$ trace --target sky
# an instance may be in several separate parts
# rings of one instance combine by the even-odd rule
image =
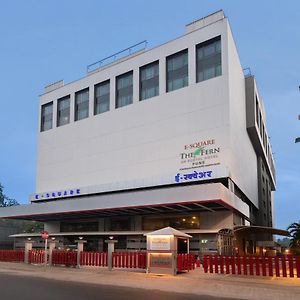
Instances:
[[[86,74],[86,66],[118,51],[144,40],[148,40],[148,49],[157,46],[183,34],[185,25],[222,8],[230,23],[243,68],[250,68],[252,73],[256,78],[260,94],[264,101],[267,117],[267,126],[275,159],[277,174],[277,190],[275,196],[275,227],[286,228],[291,222],[300,221],[300,144],[294,144],[295,137],[300,136],[300,121],[297,116],[300,112],[300,92],[298,88],[300,84],[300,2],[296,0],[292,1],[262,0],[241,1],[235,0],[217,1],[209,0],[153,0],[149,1],[137,0],[84,1],[68,0],[0,0],[0,145],[0,181],[4,187],[7,195],[21,203],[28,203],[28,195],[35,191],[36,150],[38,123],[38,97],[43,91],[44,86],[61,79],[68,82],[81,78]]]

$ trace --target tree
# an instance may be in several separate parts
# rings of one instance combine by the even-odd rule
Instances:
[[[9,197],[4,194],[4,188],[1,184],[0,182],[0,207],[5,207],[19,205],[19,203],[14,199],[9,198]]]
[[[290,246],[292,251],[297,255],[300,255],[300,221],[297,223],[293,223],[286,229],[289,231],[291,238]]]

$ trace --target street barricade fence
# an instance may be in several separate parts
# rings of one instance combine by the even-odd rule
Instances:
[[[52,253],[52,264],[55,265],[62,265],[76,267],[77,263],[77,252],[73,251],[58,250],[54,250]]]
[[[192,254],[177,254],[177,270],[178,272],[194,270],[195,268],[195,256]]]
[[[43,250],[29,250],[28,262],[31,264],[43,264],[45,260],[45,251]]]
[[[94,266],[107,267],[108,265],[108,254],[105,252],[90,252],[82,251],[80,254],[80,265],[85,266]]]
[[[113,257],[112,255],[113,261],[113,267],[116,268],[133,268],[146,269],[146,252],[113,252]]]
[[[0,261],[7,262],[24,262],[24,257],[25,253],[24,250],[0,250]]]
[[[291,277],[291,278],[295,277],[300,278],[300,256],[289,255],[278,257],[280,256],[234,256],[212,255],[205,255],[203,258],[203,267],[205,273],[217,273],[221,274],[244,275],[262,276]]]

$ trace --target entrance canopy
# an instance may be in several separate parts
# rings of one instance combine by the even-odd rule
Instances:
[[[249,218],[249,207],[219,182],[214,184],[188,185],[189,186],[181,185],[169,187],[148,189],[129,191],[122,191],[106,194],[100,194],[53,201],[41,203],[35,203],[24,205],[10,207],[0,208],[0,218],[6,218],[30,220],[34,220],[43,222],[52,221],[59,221],[94,217],[92,218],[119,216],[126,215],[161,214],[166,213],[190,213],[198,211],[208,211],[213,212],[221,210],[230,210],[242,215],[247,219]]]
[[[239,234],[239,233],[244,235],[255,234],[272,234],[285,236],[289,236],[289,232],[287,230],[272,228],[273,227],[255,226],[235,226],[234,228],[234,232],[235,234]]]

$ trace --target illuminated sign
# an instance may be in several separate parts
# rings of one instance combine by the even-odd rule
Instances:
[[[171,242],[170,237],[161,237],[149,236],[150,244],[149,250],[170,250],[171,248]]]
[[[172,268],[172,254],[170,253],[150,253],[150,267],[155,268]]]

